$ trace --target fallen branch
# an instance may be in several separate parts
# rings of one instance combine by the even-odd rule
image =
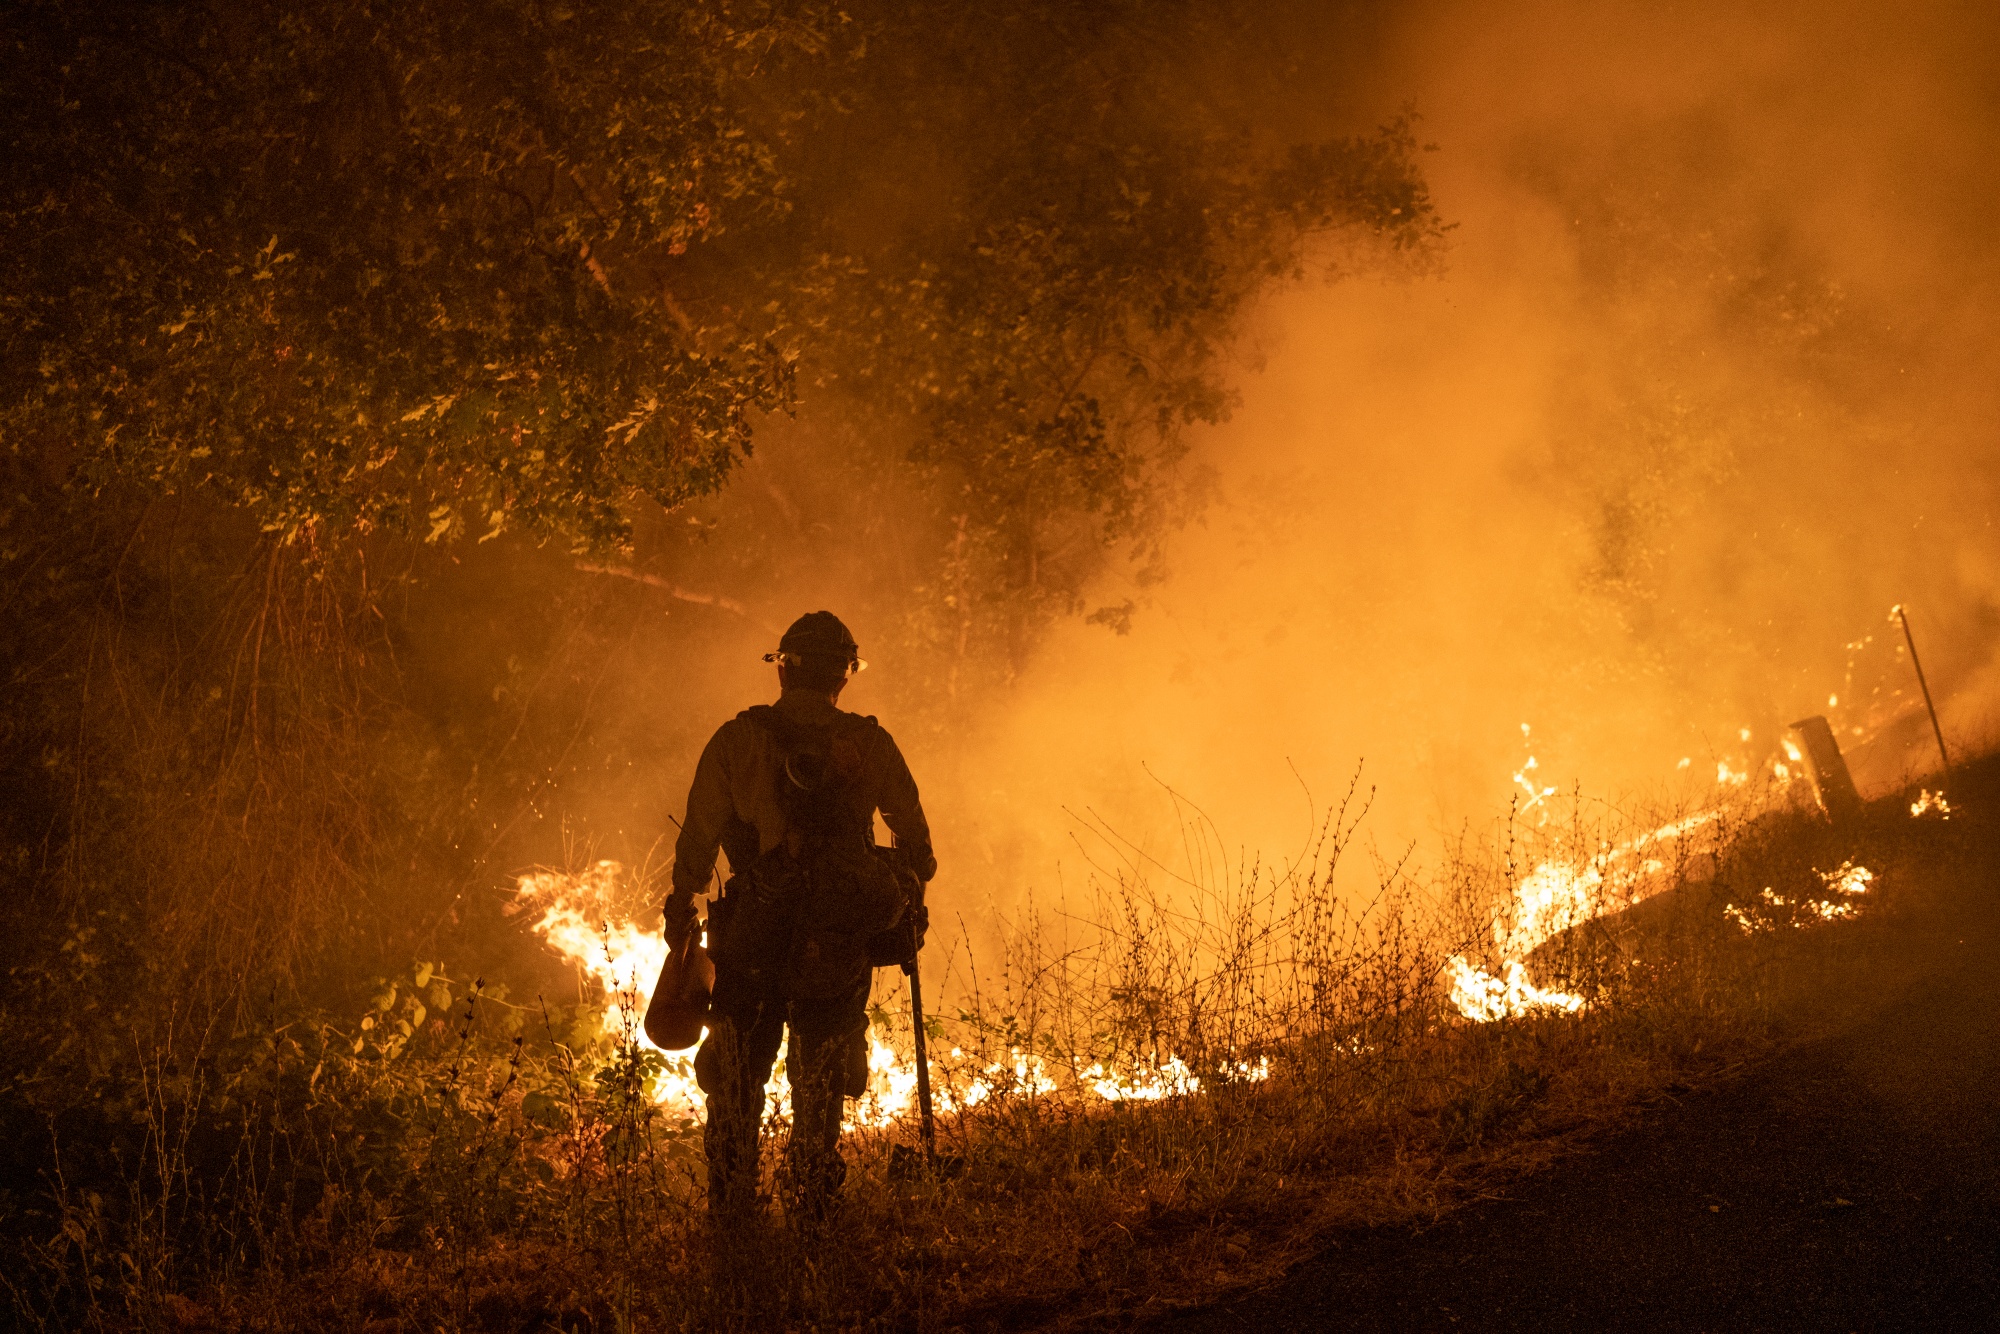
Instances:
[[[675,599],[695,604],[711,606],[733,613],[774,634],[780,633],[776,628],[765,622],[743,604],[729,597],[688,590],[660,577],[625,567],[608,566],[578,561],[574,567],[580,571],[627,578],[661,590]]]

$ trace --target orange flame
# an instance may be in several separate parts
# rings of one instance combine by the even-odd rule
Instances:
[[[539,872],[519,877],[516,890],[520,903],[542,909],[530,928],[598,985],[606,1002],[602,1030],[616,1041],[630,1039],[665,1058],[665,1069],[650,1087],[653,1098],[662,1106],[689,1119],[700,1119],[705,1105],[693,1073],[693,1048],[675,1052],[658,1047],[631,1018],[645,1011],[668,952],[662,931],[643,929],[611,911],[624,867],[606,859],[577,874]],[[1203,1081],[1177,1056],[1110,1064],[1096,1061],[1063,1084],[1042,1057],[1013,1048],[1005,1059],[965,1070],[971,1059],[954,1047],[934,1085],[936,1110],[949,1114],[1000,1096],[1043,1097],[1067,1092],[1086,1093],[1107,1101],[1146,1101],[1199,1092]],[[917,1080],[913,1057],[886,1043],[879,1029],[870,1027],[867,1090],[853,1102],[846,1128],[889,1126],[916,1112]],[[781,1058],[765,1088],[769,1113],[789,1117],[789,1091]],[[1268,1060],[1228,1062],[1215,1073],[1231,1080],[1260,1081],[1269,1077]]]

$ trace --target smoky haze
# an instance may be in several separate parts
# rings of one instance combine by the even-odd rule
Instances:
[[[1978,6],[1638,7],[1401,5],[1393,13],[1296,24],[1321,46],[1291,47],[1297,103],[1268,109],[1273,134],[1301,134],[1414,104],[1437,202],[1456,227],[1439,273],[1305,282],[1272,294],[1245,335],[1235,417],[1199,439],[1195,463],[1213,470],[1216,502],[1172,543],[1165,583],[1105,573],[1090,605],[1135,603],[1128,634],[1072,619],[1046,638],[1010,688],[950,704],[912,697],[895,649],[900,554],[852,546],[857,513],[914,505],[893,480],[825,463],[844,431],[837,406],[808,396],[797,421],[770,423],[740,481],[647,538],[699,584],[743,600],[746,615],[669,599],[660,650],[641,654],[623,695],[656,743],[585,796],[611,848],[675,813],[706,729],[771,689],[750,641],[799,612],[826,605],[848,617],[874,664],[842,703],[881,716],[908,749],[932,811],[949,894],[962,907],[1075,882],[1078,821],[1101,820],[1171,861],[1177,850],[1175,793],[1209,816],[1225,847],[1288,856],[1358,764],[1379,793],[1371,827],[1386,850],[1492,820],[1525,780],[1619,801],[1697,798],[1722,768],[1760,778],[1790,721],[1824,712],[1843,736],[1864,789],[1888,786],[1934,758],[1889,607],[1907,604],[1949,735],[1961,746],[1985,738],[1999,687],[1992,375],[1999,20]]]
[[[1175,546],[1173,580],[1151,591],[1109,583],[1100,600],[1133,595],[1144,608],[1125,639],[1075,625],[1054,636],[973,766],[996,781],[966,812],[994,847],[1061,806],[1089,806],[1170,846],[1171,813],[1151,776],[1202,806],[1228,840],[1269,853],[1298,847],[1307,804],[1291,765],[1323,804],[1364,756],[1385,843],[1432,838],[1503,809],[1530,754],[1529,781],[1616,799],[1693,794],[1723,766],[1757,776],[1792,720],[1824,712],[1842,733],[1865,789],[1935,762],[1889,607],[1907,603],[1950,736],[1982,737],[1995,696],[1992,337],[1995,72],[1990,11],[1873,6],[1763,14],[1680,6],[1647,19],[1626,5],[1411,6],[1367,76],[1383,100],[1402,90],[1422,109],[1431,181],[1456,230],[1445,273],[1421,281],[1308,284],[1271,300],[1253,340],[1267,360],[1241,377],[1242,410],[1202,443],[1223,500]]]

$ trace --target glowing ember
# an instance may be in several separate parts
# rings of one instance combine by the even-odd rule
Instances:
[[[1728,919],[1734,921],[1746,935],[1773,929],[1772,924],[1761,917],[1754,918],[1736,905],[1732,903],[1725,906],[1723,915]]]
[[[1823,885],[1837,897],[1787,898],[1767,886],[1760,894],[1761,905],[1754,904],[1747,910],[1733,903],[1725,906],[1724,915],[1748,935],[1772,931],[1786,925],[1801,929],[1822,922],[1852,918],[1859,910],[1853,898],[1867,892],[1875,877],[1873,872],[1849,859],[1833,871],[1817,872]]]
[[[1910,813],[1913,818],[1920,817],[1931,811],[1936,811],[1940,819],[1949,819],[1952,810],[1942,791],[1934,793],[1926,789],[1919,792],[1919,797],[1910,806]]]
[[[1834,871],[1821,873],[1821,879],[1828,888],[1844,895],[1856,895],[1866,892],[1875,875],[1868,868],[1855,865],[1850,858]]]
[[[1513,782],[1522,788],[1526,795],[1519,809],[1524,812],[1542,804],[1557,791],[1553,786],[1539,786],[1527,776],[1538,768],[1538,761],[1531,754],[1520,769],[1513,774]]]

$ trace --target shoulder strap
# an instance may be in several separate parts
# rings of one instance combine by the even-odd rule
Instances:
[[[784,712],[771,705],[757,705],[743,711],[738,717],[759,727],[775,741],[787,761],[802,751],[823,748],[812,744],[822,736],[821,729],[802,725],[789,718]]]
[[[830,736],[840,731],[869,732],[871,742],[874,734],[884,732],[875,717],[841,712],[824,728],[798,724],[774,705],[755,705],[740,712],[738,718],[761,727],[789,753],[799,748],[816,734]]]

